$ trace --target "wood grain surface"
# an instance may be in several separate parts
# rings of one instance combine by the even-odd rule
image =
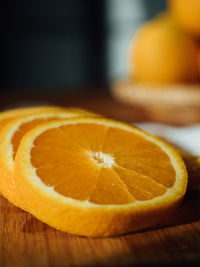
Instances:
[[[200,222],[198,221],[200,217],[200,192],[196,190],[191,193],[188,193],[182,205],[177,211],[173,218],[163,222],[162,228],[158,226],[153,229],[124,235],[118,237],[100,238],[89,238],[72,235],[56,230],[41,222],[29,214],[15,207],[2,197],[0,197],[0,265],[5,267],[10,266],[25,266],[30,267],[35,266],[39,267],[76,266],[124,266],[139,265],[152,266],[156,265],[161,266],[184,266],[186,263],[191,266],[200,264]]]
[[[182,204],[176,211],[173,217],[163,220],[162,226],[158,225],[151,229],[147,229],[139,232],[122,235],[117,237],[101,238],[89,238],[72,235],[56,230],[41,222],[29,214],[15,207],[2,197],[0,197],[0,267],[32,267],[97,266],[200,266],[200,191],[195,189],[187,193]],[[101,91],[98,94],[94,92],[78,96],[65,94],[57,96],[32,96],[27,94],[16,96],[11,99],[5,94],[0,102],[0,108],[17,105],[20,103],[34,103],[39,100],[44,102],[66,106],[72,105],[87,108],[105,115],[126,121],[132,121],[153,120],[142,109],[119,104],[111,99],[109,95]]]

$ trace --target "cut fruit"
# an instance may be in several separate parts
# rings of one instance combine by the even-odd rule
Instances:
[[[23,136],[27,132],[36,126],[44,122],[61,119],[67,119],[73,117],[93,116],[97,116],[96,114],[83,110],[74,108],[64,109],[48,109],[45,113],[40,110],[38,114],[26,116],[10,120],[10,122],[5,125],[0,132],[0,190],[3,196],[7,198],[10,202],[19,207],[25,209],[23,203],[19,194],[16,189],[16,186],[13,174],[14,170],[14,160],[18,147]]]
[[[0,129],[7,123],[11,121],[12,119],[17,118],[28,115],[37,114],[42,112],[51,111],[51,112],[59,110],[63,110],[63,108],[55,106],[32,106],[34,107],[29,107],[19,108],[8,110],[0,112]]]
[[[97,118],[73,118],[66,121],[49,122],[38,126],[27,133],[23,138],[19,146],[16,156],[14,173],[17,187],[26,205],[27,210],[42,221],[58,229],[79,235],[92,236],[103,236],[116,235],[149,227],[160,222],[161,217],[171,214],[180,202],[185,194],[187,183],[187,174],[185,166],[181,158],[173,148],[162,141],[130,125],[112,120]]]
[[[40,112],[52,111],[63,110],[63,108],[55,106],[30,106],[32,107],[27,107],[11,109],[10,110],[2,111],[0,113],[0,132],[2,128],[13,119],[15,118],[19,118],[23,116],[35,114],[42,113]],[[1,196],[1,192],[0,194]]]
[[[92,113],[95,116],[97,116],[97,114],[91,112],[83,109],[77,108],[65,108],[57,106],[32,106],[30,107],[18,108],[4,111],[0,112],[0,129],[7,123],[11,121],[11,120],[15,118],[19,118],[23,116],[29,115],[38,114],[46,112],[63,111],[67,110],[68,111],[72,113],[79,113],[85,116],[91,116]]]

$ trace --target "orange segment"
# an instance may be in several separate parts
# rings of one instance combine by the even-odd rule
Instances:
[[[115,165],[113,168],[119,176],[122,181],[126,184],[127,188],[132,195],[138,200],[144,200],[151,199],[157,196],[162,195],[166,192],[167,189],[162,185],[154,181],[154,180],[147,176],[139,174],[135,171],[120,167],[121,166]]]
[[[107,135],[108,127],[105,125],[100,125],[96,124],[96,125],[88,123],[86,124],[80,124],[80,126],[79,126],[84,134],[87,138],[90,145],[90,149],[93,151],[99,151],[101,150],[104,143],[105,139]],[[77,126],[76,127],[77,129]]]
[[[132,150],[137,144],[140,144],[146,140],[141,136],[137,135],[138,134],[133,135],[128,131],[124,131],[123,129],[113,128],[114,127],[109,127],[109,129],[107,132],[107,134],[106,139],[104,143],[103,148],[104,153],[106,153],[111,151],[114,153],[119,153],[123,155],[130,155],[130,153],[136,153],[137,150],[136,149]],[[143,146],[143,149],[145,149],[145,146]]]
[[[93,194],[90,196],[89,201],[99,204],[123,204],[132,203],[136,200],[134,198],[129,191],[128,191],[126,186],[120,178],[113,170],[108,168],[102,167],[99,173],[95,188]]]
[[[26,122],[18,127],[18,129],[17,129],[12,137],[11,143],[13,148],[13,158],[15,158],[16,153],[21,140],[25,133],[27,132],[36,126],[43,122],[49,121],[57,119],[56,117],[51,117],[47,119],[43,118],[38,119],[34,119],[30,121]]]
[[[153,159],[152,157],[151,159],[145,157],[137,157],[129,158],[131,157],[118,158],[117,163],[121,166],[128,169],[133,170],[140,174],[147,176],[159,183],[169,188],[173,186],[175,181],[175,171],[170,161],[164,161],[160,160],[158,156],[156,154],[152,154]],[[159,174],[163,174],[162,176]]]
[[[16,156],[14,176],[20,193],[26,205],[27,210],[38,218],[52,226],[71,233],[93,236],[114,235],[151,226],[158,222],[161,214],[172,212],[183,197],[187,187],[187,175],[184,163],[175,150],[160,140],[144,132],[129,125],[112,120],[96,118],[73,118],[66,121],[61,120],[42,124],[27,132],[20,143]]]
[[[64,138],[67,136],[70,139],[77,143],[84,148],[89,150],[90,148],[90,144],[88,139],[86,135],[85,135],[80,127],[76,127],[78,126],[71,124],[73,125],[69,125],[69,126],[66,130],[64,126],[63,128],[62,126],[58,128],[58,129]]]

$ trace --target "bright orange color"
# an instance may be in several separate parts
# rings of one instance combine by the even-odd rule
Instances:
[[[63,110],[63,108],[55,106],[29,106],[31,107],[18,108],[4,111],[0,112],[0,129],[6,124],[10,122],[12,119],[17,118],[28,115],[37,114],[42,112],[51,111],[51,112],[59,110]]]
[[[6,124],[10,122],[12,119],[19,118],[25,116],[43,113],[48,112],[54,112],[61,111],[61,112],[66,110],[72,114],[75,113],[83,114],[85,116],[91,116],[92,114],[96,116],[98,115],[84,109],[76,108],[66,108],[58,106],[29,106],[31,107],[26,107],[11,109],[3,111],[0,112],[0,130]]]
[[[136,35],[131,44],[129,56],[129,71],[132,78],[137,82],[169,83],[188,82],[194,82],[198,81],[198,72],[197,61],[198,47],[194,40],[177,26],[168,15],[162,15],[144,25]]]
[[[30,130],[36,126],[40,124],[45,122],[59,119],[63,119],[65,120],[72,117],[97,116],[97,115],[84,110],[72,108],[64,109],[58,109],[50,109],[45,112],[41,110],[36,114],[13,119],[3,127],[0,132],[0,190],[3,195],[12,203],[18,207],[25,208],[20,196],[17,191],[16,187],[13,173],[14,169],[14,161],[17,150],[23,136]]]
[[[186,31],[199,38],[200,38],[200,1],[198,0],[169,0],[169,10],[174,19],[175,19],[180,26],[181,27]]]
[[[181,200],[185,192],[187,184],[187,174],[182,160],[176,151],[163,142],[132,126],[112,120],[95,118],[74,118],[67,121],[48,122],[37,127],[27,133],[21,142],[16,155],[14,176],[20,193],[26,205],[27,210],[41,220],[58,229],[81,235],[97,236],[114,235],[144,228],[158,222],[161,215],[172,210]]]
[[[52,111],[63,110],[63,108],[55,106],[31,106],[29,107],[17,108],[4,111],[1,111],[0,114],[0,131],[2,130],[4,126],[8,124],[12,119],[19,118],[23,116],[35,114],[37,114],[41,112]],[[1,192],[0,194],[1,196]]]
[[[55,191],[66,196],[77,199],[86,200],[96,203],[103,204],[121,204],[134,202],[136,200],[150,199],[157,195],[161,195],[166,192],[166,187],[172,187],[175,181],[175,172],[170,162],[169,157],[157,146],[147,141],[142,137],[135,134],[131,134],[123,130],[103,125],[95,125],[89,124],[63,126],[58,129],[45,132],[34,141],[34,147],[31,152],[33,166],[37,169],[37,173],[43,182],[49,186],[54,186]],[[110,168],[104,163],[100,153],[104,156],[112,157],[117,164]],[[140,190],[135,190],[135,187],[140,187],[140,183],[145,185]],[[110,192],[104,196],[101,190]],[[165,173],[164,177],[160,177],[160,172]],[[74,138],[78,131],[79,138]],[[94,153],[94,155],[90,155],[87,151]],[[77,183],[72,183],[75,178]],[[46,166],[42,168],[44,161]],[[134,181],[130,178],[134,176]],[[140,164],[143,164],[141,170]],[[82,181],[84,176],[84,184]],[[156,160],[156,167],[155,166],[155,158]],[[148,162],[148,165],[144,164]]]

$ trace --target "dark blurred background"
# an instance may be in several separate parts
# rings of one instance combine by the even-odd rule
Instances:
[[[1,78],[0,83],[1,93],[3,94],[9,90],[22,91],[26,91],[34,89],[36,91],[54,91],[73,90],[88,86],[94,86],[108,84],[113,79],[117,77],[123,77],[126,73],[126,54],[129,42],[131,38],[141,24],[148,19],[152,18],[157,13],[165,9],[167,3],[163,0],[67,0],[31,0],[11,1],[7,0],[1,4]]]

